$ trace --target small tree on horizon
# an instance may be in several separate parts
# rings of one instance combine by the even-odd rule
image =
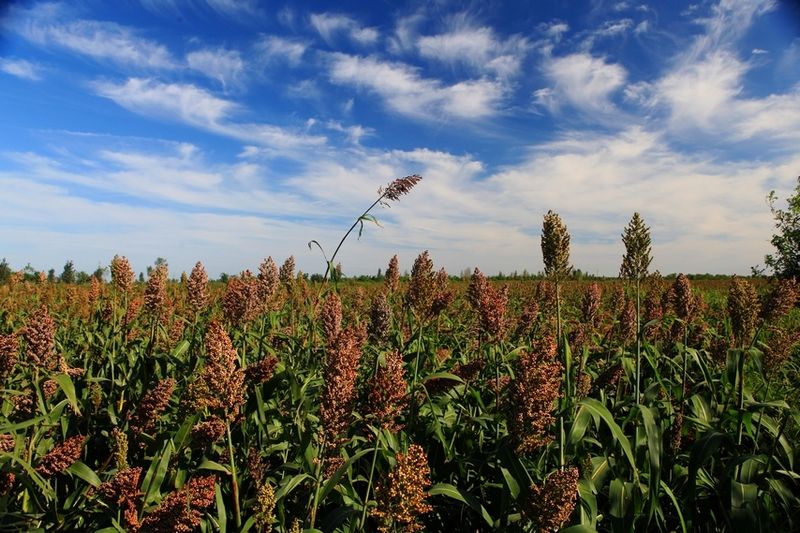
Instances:
[[[775,226],[778,232],[772,236],[771,243],[775,248],[775,252],[765,256],[765,265],[779,278],[800,278],[800,176],[793,193],[787,200],[787,209],[776,208],[777,194],[772,190],[767,198],[775,221]]]

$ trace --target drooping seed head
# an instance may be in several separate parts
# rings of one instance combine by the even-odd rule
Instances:
[[[423,178],[417,174],[404,177],[395,179],[384,188],[383,187],[379,188],[378,192],[383,198],[394,201],[399,200],[401,196],[408,194],[419,181]]]
[[[69,438],[54,448],[43,457],[35,470],[44,477],[50,477],[67,469],[80,458],[85,440],[85,436],[77,435]]]

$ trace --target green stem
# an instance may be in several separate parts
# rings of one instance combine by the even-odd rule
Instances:
[[[373,451],[373,455],[368,482],[366,493],[364,498],[362,516],[361,515],[360,529],[365,532],[366,528],[366,520],[368,509],[369,496],[371,491],[378,450],[378,439],[376,434],[376,442]]]
[[[234,516],[237,529],[241,528],[241,516],[239,496],[238,478],[234,458],[233,444],[229,422],[226,420],[226,426],[230,467],[232,482],[232,493],[234,508]]]
[[[640,280],[637,275],[636,282],[636,376],[635,393],[637,406],[640,404],[640,391],[641,369],[641,338],[642,334],[641,327],[641,309],[640,286]]]

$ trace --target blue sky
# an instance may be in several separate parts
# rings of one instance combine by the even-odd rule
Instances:
[[[425,179],[398,203],[376,212],[383,228],[368,227],[361,239],[347,242],[340,255],[345,273],[374,273],[396,252],[407,270],[420,250],[429,249],[435,262],[454,273],[476,266],[489,273],[542,269],[539,238],[543,214],[550,208],[560,213],[572,236],[572,263],[586,272],[616,274],[623,251],[619,233],[636,210],[652,228],[654,267],[664,272],[746,272],[767,253],[773,227],[765,197],[773,188],[784,199],[794,187],[800,165],[800,14],[795,4],[764,0],[687,3],[614,1],[564,2],[287,3],[223,0],[84,1],[56,3],[13,2],[0,13],[0,252],[14,267],[57,268],[72,258],[77,268],[91,271],[117,254],[127,255],[140,271],[159,257],[167,258],[174,276],[202,260],[213,275],[253,268],[268,254],[280,261],[292,253],[303,271],[322,271],[325,262],[305,244],[314,238],[331,250],[355,216],[375,198],[377,188],[396,177],[417,173]]]

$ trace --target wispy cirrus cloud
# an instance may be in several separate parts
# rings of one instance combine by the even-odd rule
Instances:
[[[242,106],[232,101],[218,97],[198,86],[189,84],[165,83],[149,78],[130,78],[123,83],[117,83],[104,81],[95,83],[94,87],[98,95],[112,100],[122,107],[139,114],[165,120],[178,121],[208,131],[268,147],[274,149],[292,149],[308,146],[317,146],[325,144],[327,138],[317,135],[310,135],[266,123],[234,121],[234,116],[245,111]]]
[[[16,77],[32,81],[38,81],[42,79],[41,68],[34,63],[23,59],[7,58],[0,58],[0,71]]]
[[[330,46],[334,45],[338,36],[344,34],[353,42],[363,45],[371,45],[377,42],[380,35],[376,28],[363,26],[353,18],[346,15],[329,13],[315,13],[310,16],[310,24],[318,33],[325,43]]]
[[[277,61],[284,61],[290,65],[295,66],[299,65],[306,51],[309,47],[308,43],[304,41],[296,39],[292,39],[271,35],[268,36],[264,35],[259,38],[254,46],[256,51],[260,58],[268,62]]]
[[[15,8],[9,14],[3,26],[8,30],[19,34],[28,40],[42,46],[60,47],[99,60],[110,61],[121,65],[152,69],[173,69],[179,64],[166,47],[155,41],[142,36],[134,29],[112,22],[84,19],[70,20],[63,6],[59,4],[38,4],[30,9]]]
[[[224,87],[238,84],[242,79],[245,69],[245,63],[239,51],[220,48],[208,48],[189,52],[186,56],[186,61],[189,68],[218,81]]]
[[[466,66],[475,71],[507,78],[518,74],[523,60],[529,48],[528,40],[522,36],[514,35],[504,39],[498,37],[489,26],[475,26],[460,16],[451,30],[441,34],[421,36],[416,43],[421,56],[427,59],[453,65]]]
[[[468,80],[448,85],[438,80],[421,76],[418,70],[403,63],[384,61],[375,57],[366,57],[337,53],[328,54],[329,78],[333,83],[363,88],[380,97],[390,109],[399,113],[419,119],[444,118],[475,119],[491,116],[497,113],[497,106],[502,97],[502,87],[497,82],[485,79]]]

